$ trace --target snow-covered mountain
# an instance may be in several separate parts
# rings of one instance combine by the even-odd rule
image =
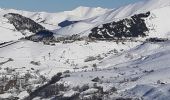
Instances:
[[[107,14],[102,15],[104,16],[98,16],[100,17],[96,19],[99,20],[104,19],[107,23],[98,26],[98,28],[96,27],[92,29],[94,35],[95,32],[94,31],[96,28],[101,30],[98,30],[98,34],[102,34],[101,29],[102,30],[103,28],[104,34],[106,30],[109,31],[113,31],[108,33],[108,35],[112,35],[116,33],[114,32],[117,30],[124,30],[129,31],[125,33],[126,34],[129,32],[131,33],[133,33],[130,29],[134,29],[135,31],[139,29],[142,30],[145,25],[146,25],[148,29],[149,29],[147,33],[145,32],[148,36],[149,37],[155,37],[164,38],[169,37],[169,26],[170,20],[169,22],[168,18],[170,15],[169,11],[170,7],[170,1],[168,0],[143,0],[143,1],[123,7],[117,9],[112,12],[111,11],[108,17]],[[136,24],[138,23],[133,19],[134,15],[141,16],[139,15],[145,12],[146,14],[146,12],[150,13],[149,16],[144,16],[142,17],[146,17],[141,19],[137,18],[137,20],[140,24],[136,26],[140,26],[140,28],[136,27],[136,29],[131,25]],[[123,26],[118,24],[117,25],[112,23],[119,23],[121,22],[126,26],[121,28],[118,26]],[[142,20],[145,20],[144,25],[140,25]],[[135,21],[132,23],[126,20],[131,20],[131,19]],[[108,24],[113,25],[107,27]],[[123,33],[121,33],[121,34],[125,34]],[[125,12],[127,13],[122,13]],[[106,25],[106,29],[105,27]],[[138,31],[137,33],[139,33]],[[116,13],[117,12],[119,13]],[[116,21],[113,21],[114,20]]]
[[[108,24],[108,25],[112,23],[118,23],[113,26],[116,27],[118,27],[121,31],[124,28],[127,30],[130,28],[135,28],[128,25],[131,24],[137,24],[136,22],[132,23],[128,23],[126,22],[127,20],[131,20],[132,18],[135,14],[137,15],[143,13],[149,12],[150,14],[151,15],[141,19],[146,21],[145,22],[144,24],[146,24],[149,30],[150,34],[147,35],[152,36],[150,37],[155,36],[154,32],[156,32],[156,34],[157,37],[158,35],[162,37],[162,36],[166,37],[167,36],[162,34],[167,34],[169,30],[168,30],[169,28],[164,29],[170,25],[164,25],[165,24],[164,20],[168,24],[169,23],[168,21],[170,20],[165,20],[169,16],[168,9],[169,9],[170,1],[168,0],[142,0],[142,1],[132,4],[126,5],[128,6],[121,7],[117,9],[111,10],[107,12],[102,15],[94,17],[84,20],[77,22],[68,26],[54,31],[57,35],[54,36],[58,37],[59,33],[61,35],[68,35],[79,34],[83,36],[87,36],[92,32],[90,31],[95,29],[93,28],[99,26],[100,30],[103,23],[104,24],[103,26]],[[124,23],[127,28],[124,27],[121,29],[119,24],[120,22]],[[140,18],[136,19],[139,20],[139,19]],[[106,31],[104,30],[103,30],[104,32]],[[160,28],[155,28],[158,27]],[[117,28],[113,28],[115,29]],[[157,32],[155,31],[159,31]],[[139,22],[140,24],[140,21]]]
[[[99,8],[94,8],[79,6],[81,7],[76,8],[71,11],[67,11],[55,13],[39,12],[33,12],[25,11],[10,9],[1,9],[0,11],[1,11],[0,15],[3,16],[4,14],[11,13],[15,13],[20,14],[26,17],[30,18],[35,21],[39,23],[40,23],[45,26],[49,29],[55,29],[59,22],[60,24],[61,22],[66,20],[73,21],[77,21],[87,19],[93,17],[98,16],[105,13],[105,12],[110,11],[110,9],[106,9],[98,7]]]
[[[10,25],[12,24],[10,20],[9,21],[7,17],[3,17],[9,13],[11,13],[21,15],[30,19],[41,25],[47,29],[49,30],[53,30],[55,29],[62,28],[57,24],[61,24],[60,23],[68,20],[69,21],[78,21],[90,18],[96,16],[98,16],[108,11],[110,11],[109,9],[99,8],[101,7],[95,8],[83,7],[79,7],[71,11],[68,11],[56,13],[38,12],[31,12],[18,10],[10,9],[0,9],[0,30],[3,30],[4,33],[1,33],[0,42],[7,42],[12,40],[16,40],[21,38],[24,37],[23,32],[21,32],[15,31],[16,27],[15,26],[17,25]],[[28,34],[30,35],[34,33],[30,33],[28,30],[24,32],[26,33],[24,34]],[[21,19],[24,21],[21,21],[25,23],[24,20],[25,19]],[[18,18],[19,20],[19,17]]]
[[[142,0],[139,2],[115,9],[92,8],[86,7],[78,7],[72,11],[68,11],[57,13],[35,12],[31,12],[7,9],[0,9],[0,43],[0,99],[9,98],[7,99],[40,100],[110,100],[169,100],[170,98],[169,92],[170,82],[169,72],[170,44],[169,38],[170,28],[170,0]],[[28,36],[24,39],[19,39],[26,36]]]
[[[104,21],[109,20],[120,19],[134,15],[134,14],[145,13],[149,11],[151,11],[155,9],[157,9],[168,6],[170,5],[170,1],[168,0],[141,0],[141,1],[131,4],[115,9],[112,11],[107,12],[107,14],[104,14],[96,18],[98,19],[95,20],[106,20]]]

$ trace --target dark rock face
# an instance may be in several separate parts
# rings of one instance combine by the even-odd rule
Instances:
[[[58,91],[62,91],[64,89],[64,85],[63,84],[59,85],[55,85],[55,83],[59,81],[62,77],[61,78],[62,74],[63,73],[57,73],[56,75],[52,77],[50,81],[46,84],[38,88],[32,92],[30,94],[28,97],[23,100],[31,100],[36,97],[38,96],[41,97],[45,97],[43,98],[49,97],[53,95],[56,95],[60,92]]]
[[[148,38],[150,39],[146,39],[146,42],[164,42],[169,40],[165,38]]]
[[[56,40],[55,39],[55,37],[53,35],[54,33],[48,30],[42,30],[40,31],[35,34],[28,37],[26,37],[26,39],[36,42],[43,41],[44,42],[48,42]]]
[[[146,36],[145,32],[149,31],[145,23],[144,17],[145,18],[149,17],[150,13],[151,12],[147,12],[147,13],[138,14],[133,16],[130,18],[128,18],[115,22],[108,23],[104,24],[101,26],[96,27],[92,29],[90,35],[89,33],[89,38],[100,39],[115,39],[119,38],[117,39],[132,37]]]
[[[24,35],[26,35],[25,31],[28,31],[36,34],[30,35],[24,38],[35,42],[43,41],[47,42],[55,40],[54,39],[53,32],[50,31],[45,29],[44,27],[34,21],[29,18],[23,16],[19,14],[11,13],[7,13],[9,14],[5,14],[4,17],[8,19],[11,24],[13,24],[17,31],[19,31]]]
[[[65,27],[78,22],[79,21],[72,21],[66,20],[58,24],[60,27]]]
[[[44,27],[32,20],[31,19],[18,14],[12,13],[7,13],[9,14],[5,14],[4,17],[8,19],[10,23],[14,25],[16,29],[17,30],[21,32],[28,30],[29,31],[33,33],[36,33],[40,31],[46,29]]]

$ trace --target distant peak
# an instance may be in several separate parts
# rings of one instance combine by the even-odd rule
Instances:
[[[88,7],[84,6],[80,6],[74,9],[73,10],[73,11],[78,10],[91,10],[89,9],[93,10],[91,9],[96,10],[110,10],[106,8],[96,7]]]
[[[91,7],[82,6],[80,6],[74,9],[84,9],[89,8]]]
[[[71,11],[81,11],[84,10],[82,11],[87,10],[92,9],[90,7],[80,6],[76,8]]]

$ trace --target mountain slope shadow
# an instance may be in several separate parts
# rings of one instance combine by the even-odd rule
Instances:
[[[58,24],[60,27],[65,27],[76,23],[80,21],[72,21],[66,20]]]

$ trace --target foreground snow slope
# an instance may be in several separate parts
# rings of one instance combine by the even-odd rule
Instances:
[[[105,91],[106,90],[112,87],[116,87],[118,90],[118,94],[115,95],[121,96],[119,95],[123,93],[123,96],[132,98],[135,97],[142,97],[146,100],[167,100],[169,97],[168,93],[169,93],[166,88],[168,86],[164,85],[160,85],[162,84],[166,84],[170,83],[169,74],[170,69],[168,65],[169,65],[170,53],[170,41],[162,43],[146,43],[142,44],[139,46],[125,52],[119,55],[114,55],[105,59],[100,63],[97,65],[98,69],[97,71],[81,72],[74,73],[70,74],[72,76],[63,79],[58,83],[64,83],[70,86],[74,87],[79,86],[77,85],[82,86],[86,84],[90,84],[88,85],[91,86],[95,83],[92,80],[98,76],[100,80],[96,82],[98,85],[103,87]],[[157,93],[159,88],[164,88],[166,89],[161,89],[161,91],[157,97],[155,93]],[[99,69],[101,68],[105,68],[106,66],[106,69],[102,70]],[[150,86],[154,86],[150,88],[146,88]],[[147,92],[153,90],[149,95],[149,92]],[[140,89],[144,88],[143,91]],[[147,93],[148,93],[147,95],[143,95]],[[154,87],[155,89],[152,88]],[[135,89],[130,89],[133,88]]]
[[[67,44],[58,43],[54,46],[49,46],[42,43],[36,43],[28,41],[22,41],[3,48],[0,48],[0,57],[5,58],[3,59],[12,58],[14,61],[6,63],[0,66],[3,68],[9,67],[12,68],[20,68],[24,67],[26,68],[22,70],[20,69],[20,72],[26,72],[27,70],[31,70],[32,67],[36,70],[40,70],[40,73],[45,74],[47,74],[45,76],[50,78],[52,76],[61,71],[70,70],[74,71],[75,67],[77,71],[80,70],[87,70],[92,68],[91,66],[97,62],[100,62],[100,60],[95,59],[91,61],[87,62],[84,60],[91,56],[93,57],[97,57],[103,59],[108,56],[109,56],[111,52],[112,54],[115,48],[118,52],[121,52],[121,50],[126,50],[134,47],[140,43],[141,42],[133,43],[117,44],[113,42],[106,42],[102,41],[94,42],[88,44],[87,45],[85,41],[76,42]],[[41,63],[39,64],[41,65],[35,65],[30,62],[32,61]],[[84,66],[87,66],[87,68],[83,69]]]

